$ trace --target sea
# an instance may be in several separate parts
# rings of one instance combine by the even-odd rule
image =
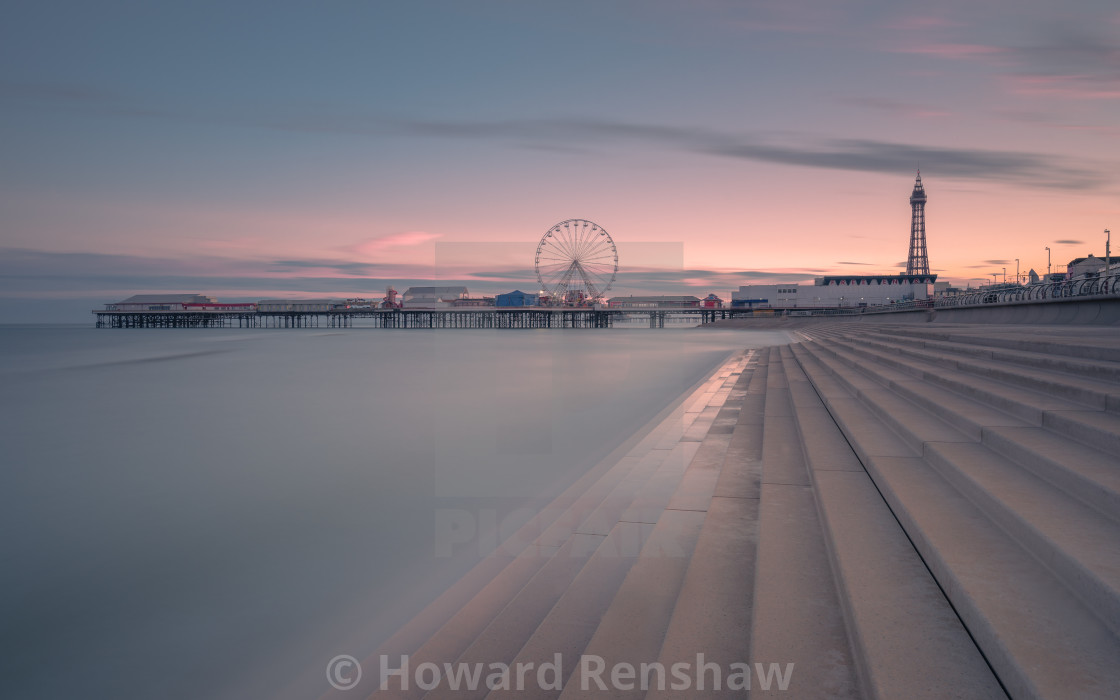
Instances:
[[[375,329],[95,329],[90,326],[0,326],[0,698],[317,698],[327,690],[326,665],[339,654],[363,658],[493,549],[494,543],[629,439],[738,350],[790,342],[786,332],[706,329],[395,330]]]

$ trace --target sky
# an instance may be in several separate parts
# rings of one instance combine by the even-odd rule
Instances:
[[[909,195],[919,166],[925,187],[929,260],[941,279],[975,286],[996,273],[1047,269],[1047,246],[1055,272],[1075,256],[1104,255],[1105,228],[1120,226],[1120,7],[1113,0],[1007,1],[667,0],[490,0],[163,2],[8,0],[0,34],[0,322],[89,320],[89,309],[141,292],[199,292],[230,301],[275,297],[371,297],[430,280],[467,286],[473,295],[539,287],[533,267],[536,245],[554,223],[573,218],[593,220],[609,232],[618,249],[619,273],[609,294],[729,294],[741,284],[805,281],[824,274],[893,273],[905,266],[910,231]]]

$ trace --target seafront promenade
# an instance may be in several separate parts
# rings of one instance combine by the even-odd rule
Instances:
[[[580,480],[363,662],[362,682],[329,697],[500,698],[775,696],[789,698],[1112,698],[1120,696],[1120,387],[1120,329],[1107,327],[821,322],[797,324],[789,344],[736,353],[699,387]],[[454,690],[448,675],[416,672],[496,664],[510,664],[509,688],[465,684]],[[379,690],[382,667],[403,672],[386,676],[387,690]]]

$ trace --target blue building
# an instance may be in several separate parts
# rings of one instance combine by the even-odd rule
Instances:
[[[509,293],[496,295],[495,300],[495,306],[500,307],[522,307],[535,306],[539,305],[539,298],[537,294],[526,293],[518,290]]]

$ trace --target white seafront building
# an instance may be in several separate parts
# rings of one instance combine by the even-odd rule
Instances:
[[[813,285],[800,285],[792,283],[745,285],[732,294],[732,308],[785,309],[808,309],[858,307],[886,305],[907,301],[932,299],[937,274],[917,275],[898,274],[894,275],[841,275],[816,278]]]

